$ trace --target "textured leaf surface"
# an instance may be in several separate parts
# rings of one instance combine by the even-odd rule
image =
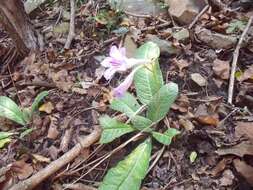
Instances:
[[[162,86],[159,91],[155,94],[150,103],[148,106],[147,116],[151,121],[156,122],[157,122],[164,118],[169,110],[171,106],[175,100],[178,94],[178,85],[174,83],[169,83],[167,84]]]
[[[113,168],[109,170],[99,188],[99,190],[139,190],[141,185],[142,180],[143,180],[146,175],[148,169],[151,152],[151,140],[149,139],[139,145],[135,150],[122,161],[119,162],[116,167]]]
[[[156,132],[152,132],[152,136],[159,142],[165,145],[170,145],[173,137],[179,134],[180,133],[177,129],[171,128],[169,128],[166,132],[162,134],[163,133]]]
[[[24,120],[22,111],[20,110],[18,106],[14,101],[9,98],[4,96],[0,96],[0,117],[4,117],[16,122],[19,124],[24,125],[26,124],[25,120]]]
[[[154,62],[151,64],[147,64],[146,66],[139,69],[137,71],[135,74],[134,79],[135,84],[138,97],[142,104],[148,104],[152,98],[155,93],[160,89],[163,84],[163,80],[161,71],[159,65],[158,60],[160,53],[159,47],[154,43],[152,42],[148,42],[143,45],[138,49],[136,54],[136,58],[145,59],[150,59]]]
[[[100,117],[99,122],[100,120],[100,125],[102,126],[103,130],[100,140],[100,143],[105,144],[103,143],[108,143],[121,136],[127,133],[134,131],[134,127],[133,129],[131,126],[120,122],[115,119],[111,118],[110,117],[106,115],[107,116]]]
[[[129,93],[125,93],[123,97],[121,98],[114,99],[111,103],[110,107],[115,110],[126,114],[130,118],[134,116],[135,112],[140,108],[140,106],[135,97]]]
[[[150,120],[142,116],[136,115],[131,121],[133,125],[133,127],[139,130],[143,130],[143,129],[147,128],[145,131],[151,131],[151,128],[148,128],[146,127],[151,127],[151,126],[153,122]]]

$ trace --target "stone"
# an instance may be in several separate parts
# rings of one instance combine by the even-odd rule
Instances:
[[[176,47],[169,41],[163,40],[154,35],[148,34],[146,36],[147,40],[151,41],[157,44],[159,47],[162,54],[179,54],[181,50]]]
[[[209,46],[214,49],[229,49],[233,47],[237,44],[237,37],[232,35],[226,35],[210,31],[210,30],[204,28],[196,27],[195,32],[197,39],[203,42]]]
[[[198,73],[192,73],[191,75],[191,79],[197,84],[202,87],[207,85],[207,82],[205,78]]]
[[[47,1],[45,0],[28,0],[24,3],[24,7],[27,14],[29,14],[39,7],[41,5]]]
[[[161,6],[159,0],[108,0],[109,3],[113,9],[115,9],[139,15],[146,15],[157,16],[160,14],[165,12],[165,11]]]
[[[193,20],[198,14],[205,6],[206,4],[204,0],[165,0],[165,3],[168,4],[169,8],[169,13],[179,22],[183,24],[190,24]]]

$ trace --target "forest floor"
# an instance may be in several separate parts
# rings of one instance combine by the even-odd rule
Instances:
[[[41,114],[34,116],[29,126],[22,127],[6,119],[0,118],[0,130],[14,133],[10,142],[0,149],[0,189],[7,189],[10,185],[29,178],[55,160],[59,158],[77,144],[84,135],[89,135],[98,124],[98,117],[104,114],[116,115],[108,106],[112,98],[110,91],[121,82],[125,74],[117,74],[109,83],[103,76],[104,69],[100,64],[101,60],[107,55],[112,45],[122,46],[126,47],[128,56],[133,56],[134,51],[143,43],[150,40],[156,42],[161,49],[160,65],[165,81],[173,81],[179,85],[180,93],[165,120],[159,124],[180,129],[181,134],[174,138],[172,144],[164,147],[157,143],[152,150],[152,160],[154,164],[142,184],[142,190],[163,190],[167,189],[180,190],[202,189],[207,190],[222,189],[227,190],[238,189],[243,190],[252,189],[253,181],[253,128],[253,45],[253,26],[248,28],[247,34],[243,37],[242,32],[246,30],[249,18],[253,16],[253,9],[242,7],[239,1],[223,1],[229,9],[221,9],[217,7],[208,7],[192,26],[180,24],[165,12],[157,16],[133,14],[114,11],[105,1],[99,0],[86,3],[78,2],[75,12],[75,36],[70,49],[63,49],[69,29],[69,12],[65,5],[61,5],[57,3],[45,4],[29,15],[35,26],[44,36],[45,48],[41,55],[32,54],[23,60],[9,61],[10,55],[11,40],[5,32],[0,28],[0,82],[0,95],[9,97],[22,107],[29,107],[38,93],[44,90],[48,90],[49,94],[45,99],[39,109]],[[135,147],[135,143],[131,143],[113,154],[101,164],[96,165],[103,156],[112,151],[127,140],[130,135],[125,135],[109,144],[103,145],[95,143],[85,149],[71,162],[67,164],[41,183],[34,189],[64,189],[68,183],[68,189],[96,189],[108,170],[127,155]],[[233,60],[238,57],[237,61],[232,103],[228,103],[230,74]],[[237,54],[235,50],[240,38],[244,41]],[[196,158],[191,161],[189,156],[197,153]],[[136,91],[131,87],[132,92]]]

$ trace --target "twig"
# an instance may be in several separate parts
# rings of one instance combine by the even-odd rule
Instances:
[[[149,173],[153,168],[159,160],[164,152],[165,148],[165,146],[163,146],[161,150],[159,150],[157,155],[155,159],[149,168],[147,173]]]
[[[152,18],[152,16],[150,15],[143,15],[130,12],[126,11],[124,11],[124,13],[130,16],[144,18]]]
[[[76,183],[78,184],[64,184],[63,187],[66,188],[74,190],[80,189],[81,190],[81,189],[84,190],[97,190],[97,189],[90,186],[85,185],[81,183]]]
[[[210,6],[208,5],[206,5],[198,15],[197,15],[189,26],[188,29],[191,29],[196,23],[203,14],[208,10]]]
[[[167,23],[158,24],[160,25],[146,27],[140,30],[143,32],[157,29],[163,28],[168,26],[172,23],[170,22],[165,22]]]
[[[233,95],[235,79],[235,75],[237,63],[239,55],[240,48],[241,48],[243,41],[251,25],[253,18],[253,16],[251,16],[241,36],[235,50],[233,54],[233,59],[231,71],[230,76],[229,86],[228,93],[228,103],[232,104]]]
[[[29,190],[33,189],[44,180],[50,176],[77,157],[79,155],[83,148],[87,148],[88,147],[94,143],[99,139],[101,133],[101,129],[97,126],[95,126],[95,128],[93,132],[89,135],[84,138],[69,151],[62,156],[56,160],[52,162],[45,168],[41,170],[29,178],[16,184],[9,189],[10,190]]]
[[[70,0],[70,23],[68,36],[64,47],[65,49],[69,49],[73,39],[74,39],[75,35],[75,0]]]

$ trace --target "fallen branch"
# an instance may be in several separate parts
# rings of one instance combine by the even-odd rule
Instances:
[[[64,47],[65,49],[69,49],[71,45],[73,38],[74,40],[75,34],[75,0],[70,0],[70,23],[68,36]]]
[[[253,17],[253,16],[251,16],[241,36],[239,40],[235,50],[233,54],[233,59],[231,71],[230,76],[229,86],[228,93],[228,103],[232,104],[233,95],[235,79],[235,75],[237,63],[239,55],[239,52],[242,45],[244,39],[252,23]]]
[[[208,10],[210,6],[208,5],[206,5],[198,15],[197,15],[189,26],[188,29],[191,29],[196,23],[203,14]]]
[[[34,188],[47,178],[52,175],[64,166],[73,160],[79,155],[83,148],[86,148],[90,146],[98,140],[100,136],[101,132],[101,131],[100,127],[96,126],[94,130],[91,134],[80,140],[80,142],[73,147],[73,148],[56,160],[52,162],[45,168],[41,170],[29,178],[16,184],[12,186],[9,190],[30,190]]]

